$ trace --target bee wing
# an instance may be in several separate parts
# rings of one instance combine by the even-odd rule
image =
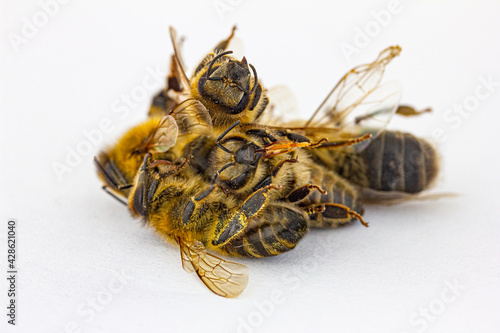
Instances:
[[[234,36],[235,32],[237,28],[236,26],[237,25],[233,26],[230,35],[224,40],[223,40],[216,45],[213,50],[214,53],[217,54],[228,50],[232,50],[237,56],[244,54],[243,45],[242,40],[237,37]]]
[[[210,134],[212,131],[212,121],[207,109],[201,102],[193,98],[188,98],[181,103],[173,110],[171,114],[177,123],[179,135],[189,135],[193,134],[198,135]]]
[[[152,153],[163,153],[167,151],[174,146],[177,140],[178,134],[178,128],[177,123],[173,117],[169,115],[165,115],[159,122],[155,129],[152,133],[144,143],[140,149],[142,151]]]
[[[211,254],[206,251],[203,245],[199,242],[189,243],[179,240],[180,249],[183,268],[188,272],[196,272],[199,277],[202,281],[211,291],[220,296],[230,298],[238,296],[245,289],[248,282],[248,270],[247,266],[238,263],[230,262]]]
[[[175,145],[177,139],[178,133],[178,128],[177,123],[173,117],[168,115],[163,117],[158,126],[153,136],[151,149],[155,152],[163,153],[167,151]]]
[[[267,124],[280,125],[284,124],[288,121],[294,119],[298,114],[297,100],[290,88],[284,85],[279,85],[271,88],[266,91],[266,96],[268,97],[269,101],[265,111],[263,113],[257,120],[258,123],[263,124]]]
[[[391,82],[380,86],[371,94],[367,98],[360,107],[358,113],[351,113],[344,121],[341,127],[343,130],[349,132],[368,133],[372,134],[372,139],[378,137],[386,128],[394,115],[398,109],[399,104],[401,100],[401,85],[395,82]],[[371,141],[366,141],[355,146],[357,151],[361,151],[369,145]]]
[[[172,27],[170,27],[170,36],[174,51],[172,58],[171,66],[171,70],[173,77],[177,82],[177,87],[176,91],[181,91],[189,89],[190,84],[189,83],[189,79],[186,74],[185,70],[185,66],[180,52],[180,48],[181,42],[177,40],[177,35],[176,30]],[[170,81],[169,86],[170,88]]]
[[[305,125],[307,127],[339,127],[347,130],[353,127],[359,128],[373,126],[377,129],[374,134],[374,138],[386,127],[396,110],[400,100],[401,90],[399,85],[394,84],[380,85],[386,65],[395,57],[398,56],[401,50],[400,46],[391,46],[382,51],[374,62],[355,67],[340,80]]]
[[[374,204],[389,205],[400,204],[412,200],[434,200],[442,198],[457,197],[458,195],[454,193],[409,193],[398,191],[381,191],[368,188],[362,188],[360,191],[361,200],[365,203]]]

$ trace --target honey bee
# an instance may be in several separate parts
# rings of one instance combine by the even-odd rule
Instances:
[[[234,256],[257,257],[276,255],[293,249],[310,227],[332,228],[356,219],[363,223],[363,202],[371,201],[386,202],[397,199],[414,197],[409,193],[416,193],[428,187],[438,170],[434,148],[409,134],[383,131],[393,114],[399,112],[399,90],[380,84],[385,67],[400,51],[400,47],[391,47],[383,51],[374,62],[354,68],[341,79],[309,121],[280,124],[273,108],[266,107],[269,102],[258,80],[255,68],[246,62],[233,59],[224,51],[234,32],[200,63],[191,79],[187,79],[173,29],[171,34],[174,49],[172,77],[165,93],[176,92],[169,95],[172,111],[167,111],[168,105],[150,109],[150,119],[130,131],[115,146],[100,154],[96,161],[102,179],[114,192],[127,200],[127,205],[134,216],[142,218],[164,238],[180,245],[183,268],[196,273],[209,289],[220,296],[235,297],[243,291],[248,281],[248,267],[216,257],[208,251]],[[424,158],[424,171],[398,165],[394,157],[406,154],[406,150]],[[420,113],[408,107],[400,114],[413,115]],[[416,174],[425,174],[425,181],[413,181]],[[400,168],[403,172],[386,172]]]
[[[269,101],[266,95],[266,91],[260,84],[255,67],[247,61],[245,57],[240,61],[230,56],[232,51],[226,51],[233,38],[236,27],[233,28],[229,37],[218,43],[212,52],[208,53],[196,67],[191,79],[187,77],[185,67],[180,52],[182,42],[177,39],[175,28],[170,27],[170,34],[174,52],[171,58],[170,73],[167,77],[167,84],[164,90],[158,93],[154,98],[148,115],[168,114],[177,105],[185,99],[192,98],[198,100],[205,106],[209,113],[214,127],[222,130],[238,120],[244,123],[253,122],[261,116]]]

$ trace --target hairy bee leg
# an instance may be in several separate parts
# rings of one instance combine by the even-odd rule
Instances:
[[[189,224],[192,217],[194,213],[197,208],[197,203],[198,203],[205,200],[206,199],[214,192],[215,188],[218,188],[222,190],[219,185],[215,184],[210,184],[210,186],[193,197],[191,197],[184,208],[182,216],[182,221],[183,225],[185,225]]]
[[[264,129],[252,129],[246,131],[246,134],[252,136],[256,136],[260,138],[263,142],[266,145],[270,144],[273,142],[279,141],[271,134],[270,130]]]
[[[321,204],[317,205],[310,205],[312,206],[302,208],[305,213],[309,215],[313,215],[319,213],[323,213],[325,210],[325,205]]]
[[[348,207],[340,204],[330,203],[324,203],[326,204],[314,205],[305,208],[305,211],[309,213],[310,225],[312,227],[336,227],[342,224],[350,222],[354,219],[358,220],[366,227],[368,227],[368,223],[365,222],[361,215],[352,210]]]
[[[171,167],[171,169],[165,172],[161,173],[160,172],[160,177],[167,177],[178,173],[187,166],[189,162],[193,159],[193,155],[190,155],[183,159],[183,160],[180,164],[176,164],[167,160],[157,160],[153,162],[150,164],[150,168],[153,168],[162,165],[167,165]]]
[[[299,159],[294,156],[294,157],[284,160],[280,162],[273,168],[271,172],[271,176],[272,178],[276,177],[279,171],[280,171],[284,164],[289,163],[290,163],[294,164],[300,162],[297,160]]]
[[[307,142],[283,141],[278,141],[265,145],[262,149],[256,150],[263,153],[263,158],[271,158],[277,155],[293,152],[298,148],[303,148],[312,149],[316,148],[323,147],[325,143],[328,143],[328,139],[324,138],[315,143]]]
[[[372,135],[368,133],[362,136],[353,139],[349,139],[327,142],[322,143],[321,145],[316,148],[336,148],[340,147],[353,145],[370,139],[372,138]]]
[[[253,191],[256,191],[269,185],[272,184],[274,178],[276,178],[277,174],[286,163],[297,163],[299,162],[297,158],[293,157],[294,158],[287,159],[280,162],[272,169],[271,174],[267,176],[257,185],[253,188]]]
[[[238,212],[228,217],[224,214],[221,215],[219,221],[212,244],[216,246],[221,246],[227,243],[245,229],[248,224],[248,220],[256,215],[265,208],[269,201],[269,197],[268,192],[271,190],[281,190],[283,186],[269,185],[258,190],[250,195],[245,201]]]
[[[246,130],[246,134],[260,137],[262,139],[267,139],[271,142],[266,143],[268,144],[279,141],[273,135],[270,130],[266,129],[252,129],[247,131]],[[308,138],[302,135],[293,132],[287,131],[277,131],[276,134],[280,136],[285,137],[289,140],[295,142],[304,143],[309,143],[310,141]]]
[[[240,210],[240,214],[244,214],[247,219],[257,214],[264,208],[267,203],[269,198],[267,193],[271,190],[281,190],[283,186],[277,185],[269,185],[255,192],[248,197],[243,204]]]
[[[224,253],[236,256],[251,257],[265,257],[277,255],[288,251],[294,248],[297,244],[308,231],[308,218],[304,211],[292,204],[281,202],[272,201],[258,214],[253,216],[249,219],[245,228],[227,242],[220,244],[213,243],[214,249]]]
[[[303,186],[302,186],[291,191],[287,196],[287,201],[292,203],[296,203],[301,201],[307,197],[312,191],[312,190],[316,190],[320,192],[322,195],[326,195],[327,191],[323,190],[319,185],[313,184],[307,184]]]

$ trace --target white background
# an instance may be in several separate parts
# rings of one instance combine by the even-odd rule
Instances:
[[[403,1],[381,28],[372,13],[388,9],[388,1],[347,2],[291,1],[284,2],[223,0],[212,1],[91,1],[71,0],[44,23],[41,5],[36,1],[1,1],[0,191],[1,221],[0,327],[11,332],[183,332],[204,331],[223,332],[328,331],[351,332],[497,332],[500,328],[500,281],[499,170],[500,54],[500,3],[492,1],[472,2]],[[314,110],[340,77],[356,64],[372,61],[385,46],[400,44],[404,52],[389,67],[385,76],[402,81],[404,89],[403,101],[421,108],[431,106],[435,112],[413,119],[394,119],[391,128],[401,128],[436,141],[441,157],[442,172],[432,193],[454,192],[457,198],[415,202],[391,207],[367,206],[368,230],[357,223],[335,230],[312,230],[294,250],[279,257],[259,260],[237,260],[250,266],[250,282],[244,293],[236,299],[223,299],[210,293],[195,276],[183,272],[177,247],[165,243],[129,215],[125,208],[101,191],[91,158],[106,144],[110,144],[129,127],[144,119],[152,95],[162,86],[160,81],[125,115],[114,112],[123,95],[138,90],[151,67],[166,70],[171,51],[167,27],[172,24],[186,40],[183,51],[189,69],[228,32],[235,22],[238,26],[237,36],[244,42],[247,58],[257,69],[264,85],[287,84],[295,93],[304,118]],[[6,224],[9,218],[17,218],[18,252],[18,316],[15,328],[6,325]],[[67,153],[87,141],[84,132],[99,129],[102,119],[109,119],[113,127],[71,171],[58,176],[53,168],[55,163],[66,164]],[[16,46],[11,41],[14,35],[22,37],[35,15],[41,27]],[[346,58],[341,49],[346,43],[359,48],[359,53]],[[355,35],[369,27],[371,36],[362,46]],[[93,299],[106,303],[94,310],[87,304]],[[489,93],[482,80],[497,81]],[[452,110],[455,105],[468,107],[461,115]],[[432,135],[437,129],[446,137]],[[123,276],[124,285],[114,276]]]

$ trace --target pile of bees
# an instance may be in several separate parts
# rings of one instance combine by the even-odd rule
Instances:
[[[421,113],[410,107],[399,105],[400,97],[399,86],[381,83],[385,67],[402,50],[397,46],[387,48],[371,63],[355,67],[343,77],[308,121],[295,120],[284,124],[280,108],[260,82],[255,68],[244,58],[240,61],[232,57],[228,49],[235,30],[202,59],[190,79],[186,75],[175,30],[170,28],[174,52],[165,89],[155,96],[146,121],[129,130],[115,145],[101,152],[95,159],[99,175],[107,192],[127,205],[133,216],[141,218],[162,237],[179,245],[184,269],[197,274],[209,289],[220,296],[235,297],[243,291],[248,281],[247,266],[219,258],[209,252],[242,257],[274,256],[293,249],[310,228],[333,228],[358,219],[365,227],[363,203],[391,203],[416,198],[435,179],[438,170],[436,152],[429,143],[408,133],[383,130],[394,113],[412,117]]]

